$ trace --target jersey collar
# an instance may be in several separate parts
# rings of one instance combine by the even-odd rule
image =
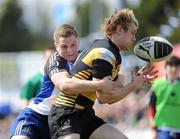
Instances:
[[[118,49],[117,45],[115,45],[108,37],[107,39],[110,45],[114,50],[119,52],[119,47]]]

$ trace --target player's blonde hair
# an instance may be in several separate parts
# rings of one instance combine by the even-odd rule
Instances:
[[[126,32],[128,29],[128,27],[130,23],[134,23],[138,28],[139,24],[138,21],[135,16],[132,10],[128,9],[125,8],[125,9],[116,10],[110,17],[106,18],[104,24],[102,25],[102,29],[106,37],[107,36],[111,35],[115,32],[118,25],[122,25],[121,26]]]
[[[68,24],[62,24],[61,26],[57,27],[54,33],[54,37],[52,38],[54,38],[54,42],[56,42],[57,43],[59,39],[59,37],[64,37],[65,38],[70,36],[73,35],[76,37],[78,37],[78,33],[77,32],[73,26]]]

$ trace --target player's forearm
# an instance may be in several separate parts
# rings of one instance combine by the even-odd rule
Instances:
[[[61,91],[64,92],[72,94],[82,93],[95,92],[97,90],[101,90],[103,88],[104,84],[102,81],[92,81],[82,80],[69,77],[71,76],[66,72],[59,72],[61,73],[57,73],[52,76],[51,79],[56,87]]]
[[[60,90],[64,92],[73,94],[84,93],[95,92],[97,90],[101,90],[103,87],[101,81],[88,81],[76,79],[68,79],[66,80],[65,80],[59,84],[59,86]]]
[[[137,89],[137,87],[134,83],[130,83],[126,85],[122,87],[122,86],[114,88],[109,94],[106,94],[99,92],[97,96],[98,96],[98,99],[99,103],[106,103],[111,104],[115,103],[119,101],[125,97],[129,94]]]

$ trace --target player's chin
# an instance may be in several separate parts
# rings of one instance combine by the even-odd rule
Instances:
[[[66,59],[66,60],[71,61],[75,61],[76,60],[76,56],[68,56]]]

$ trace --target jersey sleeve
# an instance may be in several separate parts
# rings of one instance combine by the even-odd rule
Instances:
[[[93,77],[96,78],[101,79],[107,76],[112,76],[112,65],[108,62],[102,59],[97,59],[93,61],[92,72]]]
[[[66,60],[59,56],[58,52],[54,52],[56,53],[52,53],[46,64],[44,70],[45,68],[45,73],[50,79],[52,75],[59,72],[66,71],[67,71],[67,67],[66,69],[67,64]]]
[[[113,67],[115,63],[115,57],[111,51],[105,48],[94,48],[96,49],[92,50],[92,56],[91,56],[93,60],[92,63],[92,76],[95,78],[101,79],[105,77],[106,76],[110,76],[108,75],[112,76]]]

